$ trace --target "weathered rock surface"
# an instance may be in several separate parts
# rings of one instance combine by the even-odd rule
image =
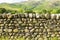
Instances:
[[[12,39],[10,40],[14,39],[15,35],[17,39],[20,35],[20,37],[25,37],[26,39],[27,40],[30,38],[32,39],[30,40],[48,40],[49,37],[53,37],[57,36],[59,39],[60,35],[60,17],[59,19],[60,15],[58,14],[35,14],[32,13],[28,14],[1,14],[0,17],[0,36],[4,36],[2,35],[7,36],[12,36],[10,38]]]

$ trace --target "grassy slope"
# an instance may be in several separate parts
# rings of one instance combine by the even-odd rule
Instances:
[[[55,8],[60,8],[60,2],[52,2],[54,3],[48,2],[43,2],[37,1],[39,2],[33,1],[35,2],[31,1],[29,1],[27,2],[18,3],[10,4],[6,3],[0,4],[0,8],[6,8],[8,11],[8,9],[11,10],[15,10],[20,11],[21,9],[23,10],[27,10],[40,11],[41,9],[45,9],[49,10]],[[56,4],[56,5],[55,6],[55,4]]]

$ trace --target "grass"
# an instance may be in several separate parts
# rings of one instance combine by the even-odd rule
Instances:
[[[21,37],[15,38],[11,38],[9,39],[9,36],[3,37],[5,36],[0,36],[0,40],[10,40],[11,39],[12,40],[16,39],[14,40],[27,40],[25,38]],[[58,38],[56,37],[50,37],[49,40],[58,40]],[[29,38],[29,40],[30,40],[30,39]]]
[[[24,40],[26,39],[22,37],[14,38],[9,38],[9,36],[5,36],[4,38],[4,36],[0,36],[0,40],[15,40],[13,39],[18,40]]]
[[[50,39],[48,40],[58,40],[58,37],[50,37]]]

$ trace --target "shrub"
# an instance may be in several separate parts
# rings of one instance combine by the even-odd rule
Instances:
[[[0,13],[5,13],[6,11],[6,9],[4,8],[0,8]]]

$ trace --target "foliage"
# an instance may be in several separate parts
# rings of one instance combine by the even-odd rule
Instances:
[[[50,12],[53,13],[54,13],[54,14],[58,12],[56,11],[58,10],[54,9]]]
[[[0,8],[0,13],[5,13],[6,11],[6,9],[4,8]]]
[[[26,10],[25,13],[34,13],[33,10]]]
[[[0,8],[0,13],[12,13],[13,14],[18,12],[15,10],[8,10],[4,8]]]
[[[30,13],[34,12],[39,13],[54,13],[54,14],[58,13],[56,14],[60,13],[60,1],[53,2],[53,3],[45,1],[40,1],[42,2],[38,1],[33,1],[35,2],[31,1],[27,1],[29,2],[16,3],[12,4],[14,3],[11,4],[7,3],[1,3],[0,6],[0,13],[9,13],[9,12],[13,14],[17,12],[18,13]]]
[[[58,40],[58,38],[56,37],[51,37],[50,40]]]
[[[57,13],[60,13],[60,9],[59,10],[58,8]]]

